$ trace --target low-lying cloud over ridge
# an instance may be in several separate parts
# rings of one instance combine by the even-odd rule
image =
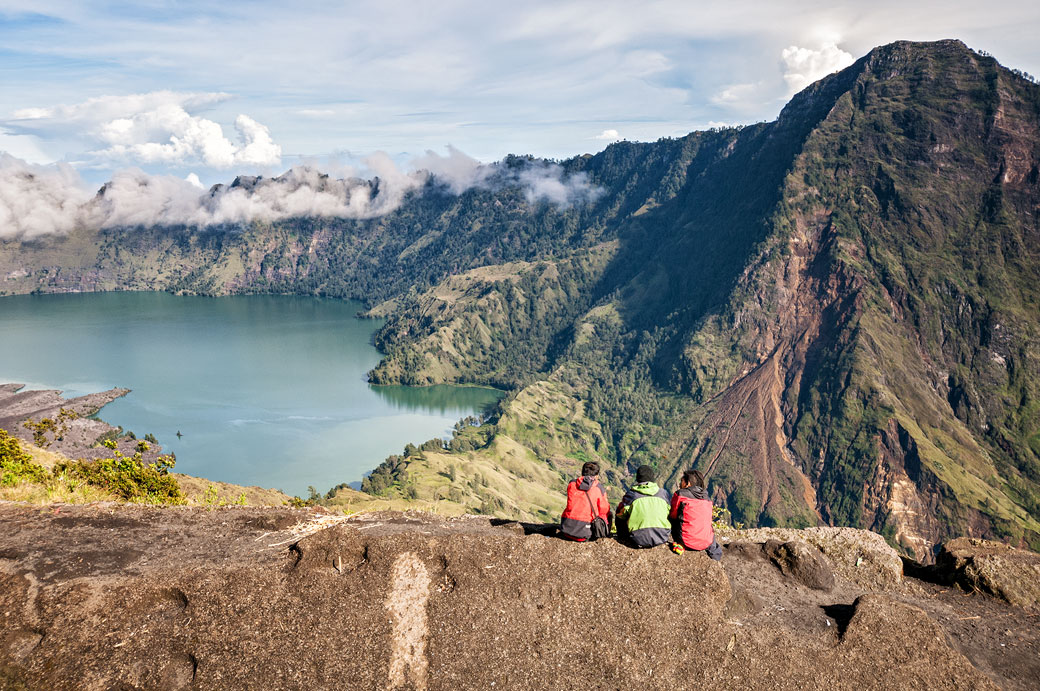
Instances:
[[[365,171],[350,171],[342,178],[333,178],[309,167],[295,167],[275,178],[238,177],[233,184],[201,189],[195,176],[182,179],[174,176],[152,175],[138,169],[119,170],[96,194],[87,189],[70,165],[32,165],[0,151],[0,240],[30,240],[67,233],[78,227],[107,228],[125,226],[175,225],[206,226],[280,220],[293,217],[373,218],[396,210],[409,192],[420,190],[432,178],[457,195],[471,188],[491,189],[519,185],[530,203],[541,201],[567,206],[596,198],[600,192],[583,173],[568,174],[557,164],[534,160],[518,165],[484,164],[449,146],[446,157],[430,151],[401,169],[384,153],[376,153],[364,160]]]

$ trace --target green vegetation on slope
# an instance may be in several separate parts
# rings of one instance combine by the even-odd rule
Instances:
[[[139,453],[132,457],[125,457],[117,451],[113,457],[94,461],[72,460],[53,454],[43,462],[23,447],[21,442],[0,428],[0,497],[10,500],[84,502],[112,499],[154,504],[178,504],[184,501],[176,479],[167,472],[173,465],[172,459],[163,457],[155,464],[143,463]]]
[[[956,42],[887,45],[797,95],[774,122],[642,144],[624,142],[560,163],[566,174],[586,174],[600,193],[571,207],[529,201],[517,184],[492,185],[454,195],[434,181],[384,217],[366,220],[302,219],[230,229],[125,228],[101,233],[94,264],[70,259],[66,272],[46,268],[63,263],[54,247],[40,249],[37,263],[0,252],[0,272],[31,264],[9,289],[138,287],[201,292],[289,292],[359,298],[388,318],[376,341],[388,356],[371,374],[375,382],[496,384],[513,390],[494,417],[481,427],[461,429],[447,448],[435,441],[387,460],[364,485],[378,497],[520,516],[548,515],[557,510],[563,481],[588,457],[602,461],[615,487],[637,464],[654,463],[672,482],[686,466],[705,469],[717,498],[745,524],[804,525],[818,522],[871,526],[919,554],[945,535],[971,530],[1037,545],[1040,496],[1040,233],[1036,221],[1040,167],[1040,88]],[[513,156],[501,164],[514,171],[542,163]]]

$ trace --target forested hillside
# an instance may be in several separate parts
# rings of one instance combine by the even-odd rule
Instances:
[[[551,515],[561,507],[556,491],[585,458],[603,461],[614,490],[633,468],[649,461],[672,481],[688,466],[705,470],[716,499],[745,525],[851,525],[876,529],[905,550],[925,558],[939,538],[962,533],[1040,544],[1040,282],[1040,87],[957,42],[887,45],[796,95],[774,122],[645,143],[620,142],[597,154],[560,162],[563,177],[588,179],[591,193],[563,205],[530,198],[512,177],[457,193],[434,178],[385,216],[363,220],[312,218],[233,227],[84,229],[63,239],[0,246],[0,272],[6,292],[129,288],[200,292],[285,292],[360,298],[387,320],[376,341],[387,356],[371,375],[378,383],[488,382],[512,390],[498,412],[481,427],[462,425],[448,450],[431,443],[389,460],[365,483],[368,491],[518,516]],[[512,156],[499,169],[520,172],[546,163]]]

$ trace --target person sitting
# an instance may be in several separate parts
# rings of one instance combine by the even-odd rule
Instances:
[[[567,492],[567,505],[562,515],[560,527],[561,533],[569,539],[581,542],[593,538],[593,522],[598,518],[603,519],[598,537],[606,537],[609,533],[611,514],[609,501],[603,488],[597,480],[600,469],[596,462],[585,462],[582,467],[582,476],[568,483]]]
[[[673,523],[675,541],[680,543],[685,549],[706,552],[711,559],[721,561],[722,550],[715,537],[712,521],[713,505],[706,491],[703,474],[695,470],[686,470],[680,481],[680,489],[673,495],[669,517]]]
[[[616,515],[619,538],[638,548],[648,548],[667,543],[671,538],[671,528],[668,516],[670,505],[670,496],[667,490],[658,487],[655,481],[655,470],[649,466],[643,465],[637,469],[636,482],[627,492],[619,504]]]

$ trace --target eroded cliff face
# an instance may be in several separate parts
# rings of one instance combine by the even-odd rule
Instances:
[[[1040,88],[956,41],[887,45],[796,95],[775,122],[644,144],[624,142],[562,164],[569,172],[587,174],[603,193],[586,203],[565,208],[529,203],[518,189],[471,190],[459,196],[426,189],[383,218],[363,221],[303,219],[224,230],[123,229],[17,252],[0,246],[0,272],[8,290],[134,287],[211,292],[267,291],[349,296],[382,303],[388,322],[378,338],[388,357],[372,374],[379,383],[483,382],[515,387],[526,401],[548,390],[566,393],[567,406],[545,408],[581,411],[577,432],[545,446],[567,419],[526,419],[509,406],[466,447],[489,465],[501,460],[502,429],[511,434],[510,449],[549,470],[567,472],[591,451],[620,480],[641,463],[654,463],[672,483],[689,466],[707,471],[716,499],[746,525],[851,525],[876,528],[916,558],[927,558],[940,539],[961,533],[1040,545],[1040,199]],[[402,492],[414,456],[387,470],[387,492]]]
[[[548,536],[548,526],[509,524],[472,516],[451,520],[420,514],[313,515],[303,511],[242,509],[202,510],[104,506],[42,508],[0,504],[0,609],[0,679],[6,687],[35,689],[168,688],[516,688],[713,687],[738,688],[928,687],[1027,688],[1036,675],[1040,635],[1028,612],[987,596],[973,598],[902,577],[900,560],[878,535],[847,529],[732,532],[721,564],[693,551],[677,557],[664,547],[635,551],[611,540],[580,544]],[[1014,662],[999,663],[1001,645],[1010,645]]]
[[[1038,288],[1040,191],[1031,175],[1040,160],[1040,122],[1037,89],[953,41],[930,45],[896,44],[875,51],[840,75],[815,85],[791,102],[791,115],[824,97],[833,105],[806,137],[786,178],[770,234],[759,246],[725,302],[703,318],[686,337],[682,360],[683,386],[704,400],[701,420],[679,430],[668,448],[681,456],[672,478],[691,465],[711,472],[717,498],[746,523],[803,524],[816,518],[833,525],[861,525],[880,530],[917,558],[928,559],[939,540],[958,533],[1009,538],[1020,544],[1037,542],[1040,525],[1034,520],[1040,464],[1032,439],[1040,428],[1035,405],[1040,364],[1035,343]]]
[[[893,420],[882,433],[880,440],[879,461],[873,478],[864,495],[864,516],[874,530],[888,530],[896,544],[903,545],[920,560],[928,560],[945,530],[939,519],[940,497],[928,487],[934,487],[934,477],[925,476],[913,437]]]

